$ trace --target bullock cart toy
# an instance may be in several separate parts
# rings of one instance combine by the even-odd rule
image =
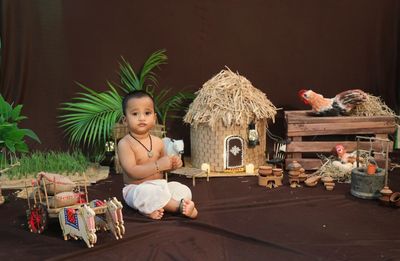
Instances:
[[[67,177],[57,174],[41,172],[32,183],[32,193],[27,197],[28,205],[28,210],[26,211],[28,227],[32,233],[40,234],[45,231],[49,222],[49,218],[58,218],[63,234],[64,240],[71,238],[83,240],[90,249],[97,241],[96,231],[101,228],[106,231],[110,231],[117,239],[121,239],[125,231],[124,223],[122,213],[122,204],[114,197],[105,201],[94,200],[89,203],[86,181],[84,178],[83,187],[73,182]],[[25,186],[28,196],[28,186]]]

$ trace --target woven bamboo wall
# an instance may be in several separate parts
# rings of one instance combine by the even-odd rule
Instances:
[[[199,124],[196,128],[192,127],[190,131],[191,145],[191,159],[193,167],[200,168],[202,163],[209,163],[210,165],[211,171],[218,172],[224,172],[224,142],[226,137],[233,135],[242,137],[245,143],[243,155],[244,157],[244,165],[252,163],[257,169],[259,165],[264,165],[266,160],[265,154],[266,146],[266,136],[265,127],[266,129],[265,121],[258,121],[256,125],[260,140],[260,144],[254,148],[247,148],[248,131],[247,126],[234,126],[227,128],[221,122],[213,129],[205,124]]]

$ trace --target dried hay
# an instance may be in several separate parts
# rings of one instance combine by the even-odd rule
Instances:
[[[367,101],[357,106],[351,111],[351,115],[354,116],[391,116],[395,117],[397,123],[399,124],[400,122],[400,116],[395,113],[391,108],[389,108],[381,98],[367,93]]]
[[[351,177],[351,169],[350,171],[337,168],[333,163],[335,159],[331,157],[329,158],[325,158],[325,163],[315,172],[312,174],[319,175],[323,177],[324,177],[328,176],[339,182],[348,183],[350,183]]]
[[[340,168],[332,162],[338,161],[338,160],[335,156],[326,157],[322,155],[319,155],[320,159],[324,162],[320,168],[309,176],[318,175],[322,177],[331,177],[335,180],[340,183],[350,183],[351,181],[351,175],[352,169]],[[360,156],[359,154],[360,161],[366,162],[369,156],[370,155],[368,151],[360,150],[359,149]],[[360,163],[360,167],[365,166]]]
[[[199,124],[204,123],[208,124],[213,129],[221,119],[225,126],[240,125],[248,124],[252,121],[257,121],[263,119],[272,119],[274,123],[277,109],[267,98],[263,92],[253,86],[249,80],[237,73],[232,72],[228,67],[227,70],[223,70],[205,83],[202,88],[198,91],[195,99],[189,107],[188,111],[184,118],[184,122],[188,123],[195,127]]]

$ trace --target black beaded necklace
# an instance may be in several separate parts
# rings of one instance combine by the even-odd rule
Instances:
[[[153,157],[152,144],[151,134],[150,136],[149,134],[150,144],[150,149],[147,149],[145,145],[142,143],[129,132],[129,135],[134,139],[142,146],[144,147],[147,152],[147,154],[149,158]]]

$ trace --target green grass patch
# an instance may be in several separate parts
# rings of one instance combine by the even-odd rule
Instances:
[[[48,152],[35,152],[29,155],[22,155],[19,160],[20,164],[19,166],[16,166],[4,173],[7,176],[11,179],[25,178],[31,175],[36,176],[37,173],[42,171],[62,174],[67,175],[85,172],[92,163],[87,159],[83,153],[79,151],[71,152],[60,152],[50,151]]]

